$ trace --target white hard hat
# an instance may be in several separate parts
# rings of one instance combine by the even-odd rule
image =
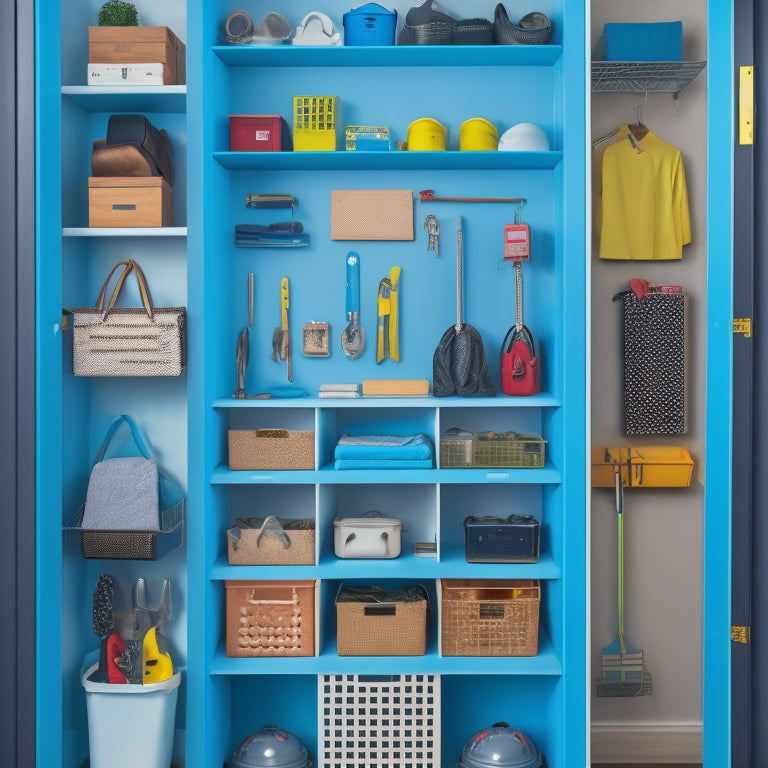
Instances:
[[[503,133],[499,141],[498,150],[515,151],[549,151],[549,142],[547,137],[543,130],[532,123],[524,122],[513,126]]]

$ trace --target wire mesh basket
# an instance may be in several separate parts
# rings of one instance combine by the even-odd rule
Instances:
[[[538,652],[539,615],[540,609],[540,586],[538,580],[494,580],[446,579],[441,582],[442,608],[441,614],[442,652],[443,656],[535,656]]]
[[[440,705],[440,676],[431,674],[379,675],[342,675],[318,675],[319,751],[318,764],[330,768],[431,768],[440,765],[441,724]]]
[[[512,431],[475,433],[469,430],[454,428],[448,430],[441,436],[440,447],[440,468],[540,468],[544,466],[546,441],[536,434],[523,434]]]

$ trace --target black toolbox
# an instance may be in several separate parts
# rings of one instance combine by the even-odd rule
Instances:
[[[464,519],[465,535],[465,554],[467,562],[488,563],[533,563],[539,560],[540,523],[531,515],[520,515],[512,514],[506,518],[490,516],[470,516]]]

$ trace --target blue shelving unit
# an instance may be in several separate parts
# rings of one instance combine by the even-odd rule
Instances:
[[[313,747],[319,742],[317,675],[376,672],[440,674],[443,768],[456,765],[463,743],[479,728],[504,719],[535,736],[551,768],[582,768],[588,763],[587,533],[588,421],[587,359],[589,262],[587,107],[590,75],[584,6],[557,0],[545,4],[556,34],[545,46],[310,47],[225,45],[221,30],[231,7],[221,0],[171,0],[144,11],[141,23],[167,25],[187,44],[187,85],[152,88],[86,87],[87,25],[95,24],[100,3],[90,0],[37,0],[37,402],[38,765],[78,768],[88,757],[87,719],[79,672],[83,659],[98,643],[91,630],[90,597],[98,573],[109,569],[121,578],[171,578],[175,587],[171,641],[184,677],[176,725],[175,754],[189,768],[220,766],[249,733],[275,720]],[[439,609],[433,605],[425,657],[339,657],[331,597],[343,579],[423,582],[472,577],[540,579],[543,593],[539,649],[534,657],[443,657],[438,650]],[[481,331],[497,389],[500,342],[514,319],[514,277],[502,258],[502,228],[514,219],[517,205],[421,202],[423,188],[445,196],[523,196],[522,220],[531,226],[533,255],[525,268],[525,321],[535,332],[544,364],[543,394],[530,398],[394,398],[327,401],[316,396],[321,382],[387,378],[431,378],[431,359],[442,332],[455,322],[455,218],[463,217],[465,237],[465,319]],[[186,546],[161,561],[150,563],[85,561],[63,524],[83,500],[93,456],[112,417],[127,411],[140,422],[167,467],[188,488]],[[189,371],[176,381],[78,380],[71,373],[71,339],[62,322],[62,308],[92,304],[111,264],[135,256],[148,276],[155,303],[188,306]],[[138,111],[169,131],[174,152],[174,226],[160,230],[90,230],[86,224],[91,142],[103,136],[110,113]],[[447,427],[536,430],[548,441],[542,469],[487,470],[337,471],[331,468],[332,446],[344,428],[362,424],[426,431],[436,442]],[[433,116],[449,128],[447,152],[229,152],[229,114],[290,114],[293,94],[338,95],[344,123],[387,124],[400,141],[415,118]],[[316,656],[292,659],[228,658],[224,652],[226,580],[320,580],[319,648]],[[225,533],[234,517],[282,498],[281,513],[299,506],[317,521],[318,557],[316,566],[232,566],[227,561]],[[410,550],[391,562],[341,561],[333,556],[331,523],[339,504],[359,505],[369,492],[437,542],[435,558],[415,557]],[[727,517],[708,517],[705,577],[705,756],[707,768],[727,765],[718,728],[729,683],[719,659],[727,649],[727,560],[717,542],[727,540]],[[330,238],[329,203],[333,189],[411,189],[416,239],[403,242],[339,242]],[[230,471],[225,436],[232,425],[306,425],[317,433],[318,470],[278,472]],[[544,526],[540,562],[509,566],[466,563],[460,525],[465,514],[531,511]],[[282,275],[291,279],[294,383],[308,394],[300,399],[235,400],[235,340],[246,316],[246,275],[255,272],[256,307],[246,391],[254,394],[285,384],[285,367],[270,360],[272,329],[279,324],[278,286]],[[311,245],[291,251],[234,247],[235,223],[266,223],[265,213],[244,207],[246,193],[294,193]],[[459,152],[459,125],[481,115],[503,130],[525,120],[542,126],[550,139],[550,152]],[[379,279],[395,264],[402,266],[402,363],[374,362],[375,290]],[[344,260],[350,248],[361,253],[362,322],[369,335],[368,350],[353,362],[342,355],[338,339],[344,324]],[[728,158],[714,150],[709,166],[710,254],[731,246],[719,213],[729,209]],[[727,46],[715,33],[731,24],[724,9],[709,9],[713,39],[709,59],[710,103],[731,92]],[[727,387],[710,366],[707,444],[725,449]],[[728,345],[728,284],[718,276],[709,295],[708,332],[718,349]],[[321,318],[330,322],[332,353],[326,360],[301,357],[298,331],[301,323]],[[723,462],[708,461],[707,506],[728,508],[728,478]],[[427,250],[422,221],[431,212],[443,222],[439,258]],[[711,113],[710,146],[728,145],[728,118]],[[339,26],[348,3],[329,0],[324,9]],[[306,8],[289,0],[279,8],[296,25]],[[495,2],[472,10],[491,19]],[[403,17],[411,3],[393,4]]]

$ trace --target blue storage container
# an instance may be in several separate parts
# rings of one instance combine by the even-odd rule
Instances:
[[[639,23],[606,23],[598,46],[597,59],[607,61],[682,61],[682,21],[671,21],[669,22]]]
[[[395,34],[397,23],[397,12],[389,10],[375,3],[368,3],[344,14],[343,18],[344,34],[344,45],[351,46],[386,46],[395,44]]]

